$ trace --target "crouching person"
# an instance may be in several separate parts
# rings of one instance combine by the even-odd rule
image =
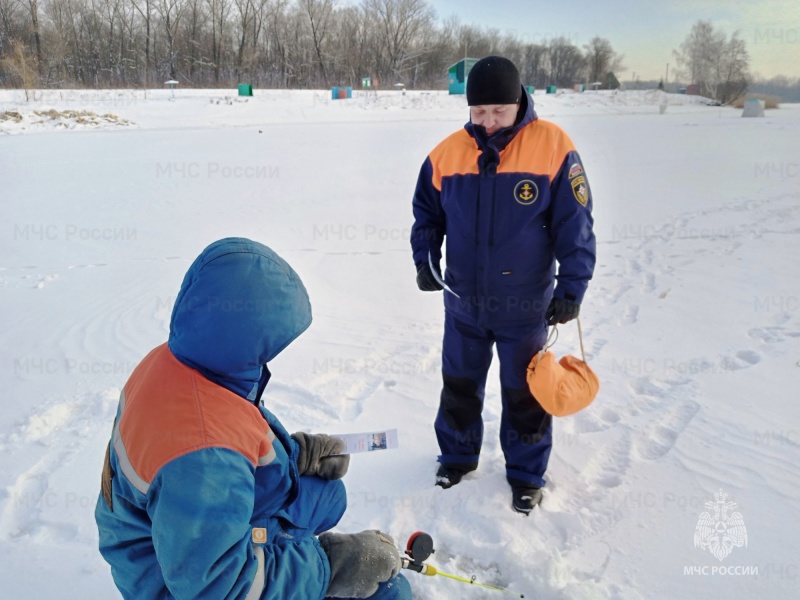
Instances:
[[[401,557],[392,539],[376,530],[352,534],[329,533],[344,513],[347,498],[341,481],[350,463],[342,441],[325,435],[289,434],[261,400],[270,375],[267,364],[311,324],[311,308],[305,288],[294,270],[268,247],[246,239],[230,238],[215,242],[203,251],[187,272],[173,310],[168,342],[152,350],[139,364],[123,388],[102,474],[102,490],[95,509],[100,551],[110,566],[115,583],[124,598],[234,599],[305,600],[325,597],[406,600],[412,598],[408,583],[400,573]]]

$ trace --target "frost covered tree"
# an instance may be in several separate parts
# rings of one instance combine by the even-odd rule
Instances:
[[[674,53],[678,66],[680,76],[688,80],[692,84],[698,85],[701,93],[725,104],[742,95],[747,89],[749,78],[749,57],[744,40],[736,32],[729,39],[723,31],[715,30],[711,22],[705,21],[698,21],[682,44]]]

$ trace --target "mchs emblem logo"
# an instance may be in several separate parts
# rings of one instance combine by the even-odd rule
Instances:
[[[701,513],[695,530],[694,541],[695,547],[706,549],[720,561],[726,558],[732,551],[734,547],[747,546],[748,540],[747,531],[740,512],[729,512],[737,507],[736,502],[726,502],[728,495],[720,489],[715,495],[716,501],[705,502],[705,507],[711,511]]]
[[[584,207],[587,205],[589,198],[589,192],[587,186],[586,181],[584,176],[578,176],[570,182],[575,199]]]
[[[515,200],[522,205],[529,205],[534,203],[538,198],[538,193],[539,193],[537,185],[531,180],[522,180],[515,186],[514,193]]]

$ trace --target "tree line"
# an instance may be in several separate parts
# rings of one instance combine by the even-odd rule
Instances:
[[[0,87],[159,87],[169,78],[189,87],[229,87],[241,82],[269,88],[325,88],[334,85],[360,86],[363,77],[371,77],[376,88],[390,88],[399,82],[409,88],[442,89],[447,86],[447,68],[465,56],[477,58],[491,54],[505,55],[518,65],[526,85],[570,87],[577,83],[599,84],[602,89],[619,87],[617,74],[625,70],[622,58],[607,39],[596,37],[581,46],[565,35],[534,39],[462,23],[455,15],[440,21],[427,0],[361,0],[359,4],[339,4],[338,0],[0,0]],[[725,103],[743,94],[751,79],[746,45],[736,32],[730,37],[706,21],[698,21],[674,54],[679,68],[676,75],[686,82],[697,85],[701,93]]]
[[[447,67],[466,56],[479,58],[492,53],[506,55],[519,66],[525,84],[567,86],[587,82],[608,82],[608,74],[623,68],[609,41],[598,37],[581,47],[565,36],[541,37],[530,43],[516,35],[461,23],[455,16],[439,21],[431,5],[424,0],[361,0],[360,4],[339,5],[336,0],[0,0],[0,87],[159,87],[169,78],[191,87],[229,87],[241,81],[260,87],[299,88],[322,88],[334,85],[359,86],[363,77],[370,77],[383,89],[401,83],[410,88],[443,89],[447,84]]]

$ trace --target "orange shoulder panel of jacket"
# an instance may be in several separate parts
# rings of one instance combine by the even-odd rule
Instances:
[[[245,456],[254,466],[272,450],[272,436],[269,426],[257,407],[243,398],[205,378],[201,373],[181,363],[170,351],[166,343],[152,350],[135,369],[124,388],[125,405],[119,423],[120,434],[132,466],[140,477],[150,483],[161,468],[175,458],[194,451],[214,447],[231,449]]]
[[[501,153],[501,159],[498,169],[498,173],[532,173],[537,175],[548,176],[552,183],[561,168],[568,153],[575,150],[575,146],[567,134],[557,125],[551,122],[537,119],[522,129]]]
[[[462,128],[446,138],[436,146],[429,156],[433,168],[432,183],[437,190],[441,192],[441,185],[443,177],[462,174],[479,174],[478,165],[478,159],[480,152],[474,139]]]

